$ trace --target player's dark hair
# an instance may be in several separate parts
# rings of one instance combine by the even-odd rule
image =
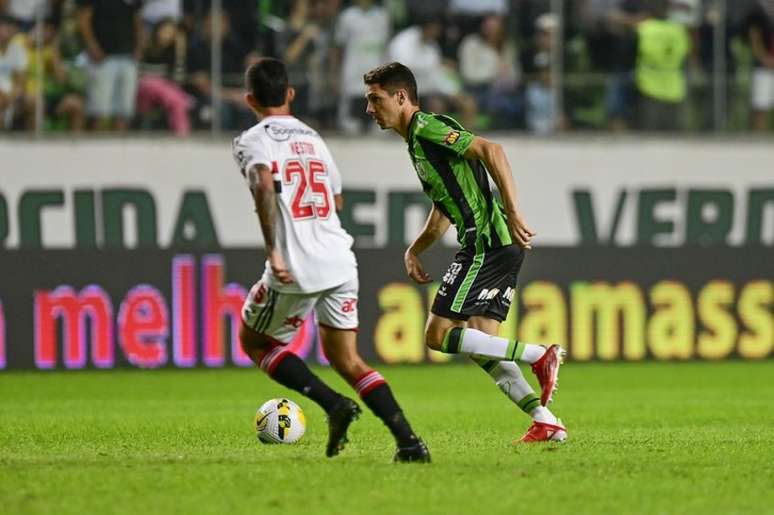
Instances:
[[[282,61],[271,58],[263,58],[248,68],[245,76],[246,88],[253,96],[260,105],[264,107],[277,107],[282,106],[285,102],[288,89],[288,77],[285,65]]]
[[[392,94],[399,89],[404,89],[407,91],[409,100],[414,104],[418,104],[417,84],[414,75],[408,67],[398,62],[393,62],[388,64],[383,65],[368,72],[364,76],[364,83],[368,85],[376,84],[380,86]]]

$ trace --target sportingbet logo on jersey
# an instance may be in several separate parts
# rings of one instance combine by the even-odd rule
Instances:
[[[444,283],[449,284],[453,284],[458,276],[462,269],[462,265],[458,263],[452,263],[447,271],[444,275],[442,279]]]

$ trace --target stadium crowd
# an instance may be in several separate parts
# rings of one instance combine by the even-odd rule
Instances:
[[[716,98],[722,95],[729,127],[767,131],[774,106],[774,0],[565,0],[562,17],[551,12],[549,0],[222,0],[222,11],[211,10],[211,0],[0,0],[0,131],[32,131],[42,118],[46,131],[118,130],[166,130],[180,136],[211,127],[215,115],[222,129],[237,130],[255,123],[242,100],[242,71],[262,55],[284,59],[297,92],[295,112],[320,127],[355,135],[375,127],[366,118],[362,73],[388,60],[400,60],[416,73],[425,110],[454,112],[466,126],[477,129],[523,129],[540,134],[576,129],[643,130],[711,130],[717,127]],[[219,48],[221,78],[213,77],[213,45]]]

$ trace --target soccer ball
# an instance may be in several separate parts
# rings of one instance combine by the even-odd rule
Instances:
[[[294,402],[284,398],[276,398],[265,402],[257,411],[255,421],[258,440],[264,443],[295,443],[304,435],[306,424],[305,416],[301,408]]]

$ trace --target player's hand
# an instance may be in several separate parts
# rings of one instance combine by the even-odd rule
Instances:
[[[532,247],[531,243],[532,239],[536,234],[536,232],[529,228],[520,213],[516,213],[514,217],[509,217],[508,224],[509,230],[512,237],[516,242],[520,246],[525,249],[531,249]]]
[[[430,283],[432,279],[429,274],[426,273],[419,257],[409,249],[408,249],[404,255],[404,262],[407,273],[411,279],[420,284],[425,284]]]
[[[87,52],[93,63],[99,63],[103,61],[106,56],[103,50],[97,45],[87,47]]]
[[[279,251],[274,251],[269,254],[269,262],[273,275],[283,284],[289,284],[295,282],[286,264],[282,255]]]

